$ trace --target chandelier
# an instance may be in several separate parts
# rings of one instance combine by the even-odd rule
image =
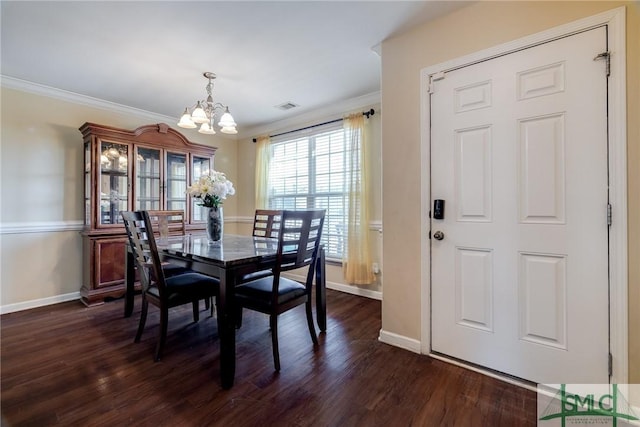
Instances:
[[[236,124],[230,112],[228,107],[220,103],[214,103],[212,95],[213,85],[213,81],[216,77],[215,73],[209,72],[203,72],[204,77],[208,79],[208,83],[206,89],[208,95],[206,100],[197,101],[195,105],[190,108],[186,108],[177,125],[183,128],[192,129],[196,128],[200,125],[199,133],[215,135],[214,122],[216,110],[224,110],[218,123],[222,133],[231,134],[237,134]]]

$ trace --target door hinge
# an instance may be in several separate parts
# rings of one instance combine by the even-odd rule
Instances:
[[[434,93],[434,82],[441,80],[445,78],[445,73],[443,72],[439,72],[434,74],[430,75],[429,88],[429,93],[432,94]]]
[[[611,226],[612,224],[612,205],[608,203],[607,206],[607,225]]]
[[[611,377],[613,373],[613,358],[611,353],[609,351],[608,356],[608,373],[609,377]]]
[[[610,62],[611,55],[609,51],[608,51],[601,53],[594,57],[593,60],[605,59],[606,63],[606,76],[608,77],[610,76],[611,66],[611,60]]]

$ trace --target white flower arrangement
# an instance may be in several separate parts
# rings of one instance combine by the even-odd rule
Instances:
[[[209,174],[201,176],[197,182],[187,188],[187,193],[196,198],[201,199],[200,206],[211,207],[220,207],[227,196],[234,195],[235,193],[235,189],[232,182],[228,180],[223,172],[214,171],[210,171]]]

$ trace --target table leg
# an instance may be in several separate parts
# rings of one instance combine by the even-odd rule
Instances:
[[[132,315],[134,302],[135,264],[135,261],[133,253],[130,248],[129,243],[127,243],[125,250],[125,298],[124,317],[129,317]]]
[[[316,264],[316,314],[318,326],[321,332],[326,332],[326,274],[325,255],[324,248],[320,246]]]
[[[224,270],[220,276],[220,293],[217,299],[217,316],[221,355],[220,360],[220,371],[222,387],[225,389],[229,389],[233,386],[234,382],[236,358],[235,357],[235,327],[234,304],[234,280],[233,275]]]

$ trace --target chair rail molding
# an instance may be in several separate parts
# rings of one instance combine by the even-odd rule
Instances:
[[[85,223],[81,220],[71,220],[69,221],[52,221],[30,222],[18,222],[0,223],[0,235],[11,234],[34,233],[59,232],[72,231],[82,231]]]
[[[225,217],[225,222],[249,224],[253,224],[254,220],[254,216],[233,216],[231,217]],[[369,231],[377,231],[382,233],[382,220],[373,220],[369,222]]]

